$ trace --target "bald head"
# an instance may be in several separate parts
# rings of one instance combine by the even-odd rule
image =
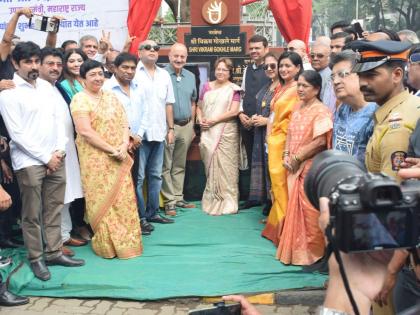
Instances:
[[[180,43],[176,43],[171,46],[168,57],[169,57],[169,61],[176,73],[179,74],[182,70],[186,63],[188,54],[187,49],[187,48],[184,44]]]
[[[306,46],[304,42],[300,40],[296,39],[291,41],[287,44],[287,47],[288,51],[292,51],[297,53],[298,54],[299,54],[302,59],[306,56]]]
[[[321,44],[329,47],[331,43],[331,41],[329,37],[325,36],[320,36],[318,37],[317,37],[315,41],[314,46],[318,44]]]

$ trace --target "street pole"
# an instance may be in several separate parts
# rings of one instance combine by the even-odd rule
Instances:
[[[177,12],[178,10],[177,15],[177,23],[180,24],[181,20],[181,0],[178,0],[178,8]]]
[[[359,18],[359,0],[356,0],[356,20],[360,19]]]

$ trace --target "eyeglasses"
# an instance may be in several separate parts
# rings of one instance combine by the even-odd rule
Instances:
[[[147,45],[142,45],[140,46],[140,50],[144,50],[142,49],[150,51],[152,49],[157,52],[160,50],[160,46],[159,45],[155,45],[145,44]]]
[[[310,55],[311,59],[316,59],[314,58],[321,59],[325,57],[325,56],[324,54],[318,53],[311,53]]]
[[[340,71],[336,73],[332,73],[330,77],[333,82],[336,77],[337,76],[341,79],[343,79],[350,75],[351,73],[351,71],[347,70],[344,70]]]
[[[295,47],[287,47],[286,46],[285,51],[288,51],[293,52],[297,50]]]
[[[49,67],[58,66],[56,67],[60,68],[64,65],[60,62],[54,62],[50,61],[52,62],[46,62],[45,64]]]
[[[275,63],[268,63],[270,64],[265,64],[263,67],[264,70],[269,70],[267,69],[275,70],[277,68],[277,64]]]
[[[215,71],[229,72],[231,70],[227,69],[221,68],[216,68]]]
[[[409,62],[412,64],[416,63],[420,63],[420,51],[419,53],[415,53],[410,56],[409,58]]]

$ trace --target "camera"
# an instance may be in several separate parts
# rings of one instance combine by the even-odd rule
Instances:
[[[330,224],[334,231],[334,236],[338,249],[344,252],[355,252],[402,248],[413,248],[419,245],[420,187],[420,180],[404,180],[400,185],[392,178],[383,173],[367,173],[362,165],[356,158],[341,151],[329,150],[320,153],[314,158],[313,163],[305,179],[304,187],[306,195],[313,206],[319,210],[319,197],[328,197],[330,201]]]
[[[59,26],[59,21],[57,21],[52,19],[54,18],[45,16],[33,15],[29,20],[29,28],[40,31],[49,32],[58,32]]]
[[[189,315],[240,315],[241,313],[241,305],[238,303],[231,304],[227,304],[223,301],[212,304],[215,307],[207,308],[208,309],[194,310],[189,312]]]

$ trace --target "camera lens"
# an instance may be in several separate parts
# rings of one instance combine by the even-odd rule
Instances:
[[[317,209],[319,209],[319,197],[328,197],[332,190],[340,181],[349,177],[353,177],[364,174],[365,172],[364,166],[354,157],[344,152],[336,150],[328,150],[322,152],[315,156],[313,163],[305,179],[304,186],[306,195],[313,206]]]

